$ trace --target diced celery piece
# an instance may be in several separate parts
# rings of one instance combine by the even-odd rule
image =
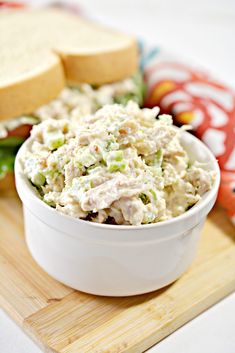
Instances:
[[[156,201],[157,200],[157,196],[155,191],[152,189],[149,190],[149,191],[152,195],[154,200]]]
[[[46,145],[50,150],[54,150],[58,148],[64,144],[65,140],[64,134],[62,132],[58,131],[51,131],[53,132],[48,132],[45,139],[45,143]]]
[[[163,153],[162,149],[160,149],[156,152],[156,156],[154,160],[154,165],[157,166],[161,166],[163,158]]]
[[[116,161],[122,161],[124,156],[123,153],[124,152],[120,150],[115,152],[116,153],[115,160]]]
[[[125,170],[126,166],[126,163],[124,162],[120,162],[115,161],[111,162],[108,166],[108,171],[110,172],[114,172],[121,171]]]
[[[117,150],[119,151],[112,151],[108,153],[107,160],[120,162],[121,161],[123,160],[124,154],[123,156],[123,151],[121,150]]]
[[[46,180],[45,176],[39,172],[35,172],[32,177],[31,180],[33,184],[39,187],[44,185]]]

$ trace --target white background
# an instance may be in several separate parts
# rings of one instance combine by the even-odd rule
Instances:
[[[108,0],[81,0],[80,3],[87,14],[91,17],[114,27],[129,31],[150,42],[161,46],[173,52],[178,56],[183,56],[196,63],[210,69],[218,77],[227,82],[235,88],[235,0],[131,0],[120,0],[116,1]],[[150,353],[235,353],[235,294],[233,294],[199,316],[148,351]],[[10,320],[4,312],[0,309],[0,353],[42,353],[31,340]],[[35,6],[49,2],[46,0],[33,1]]]

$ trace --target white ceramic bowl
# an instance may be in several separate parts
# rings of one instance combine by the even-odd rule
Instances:
[[[190,155],[191,160],[195,159],[208,163],[208,169],[216,171],[217,175],[213,188],[203,196],[202,200],[184,214],[173,219],[155,224],[136,226],[124,226],[100,224],[81,220],[64,215],[44,203],[38,196],[34,188],[23,174],[20,159],[31,139],[25,142],[18,152],[15,165],[16,184],[18,193],[23,203],[26,239],[30,252],[38,264],[50,275],[61,282],[76,289],[97,295],[116,296],[128,296],[150,292],[165,286],[176,280],[189,266],[194,258],[201,230],[207,215],[213,206],[216,199],[220,178],[219,168],[216,159],[204,144],[189,133],[183,132],[181,140],[183,145]]]

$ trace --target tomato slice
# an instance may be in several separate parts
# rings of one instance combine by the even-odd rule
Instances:
[[[23,124],[25,125],[21,125],[10,131],[8,131],[8,137],[13,136],[21,137],[25,139],[29,136],[30,132],[31,128],[32,130],[32,125],[30,124]]]

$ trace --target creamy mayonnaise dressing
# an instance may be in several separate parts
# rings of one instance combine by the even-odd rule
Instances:
[[[73,119],[47,119],[33,128],[31,135],[31,143],[22,160],[25,174],[37,188],[44,202],[65,214],[95,222],[111,222],[117,224],[125,224],[136,225],[159,222],[180,215],[200,200],[201,196],[212,187],[215,175],[198,162],[191,163],[186,152],[180,143],[181,130],[173,128],[172,119],[169,115],[159,115],[159,108],[147,109],[140,109],[135,102],[131,101],[126,106],[119,104],[106,105],[93,114],[84,115],[78,110],[74,112]]]

